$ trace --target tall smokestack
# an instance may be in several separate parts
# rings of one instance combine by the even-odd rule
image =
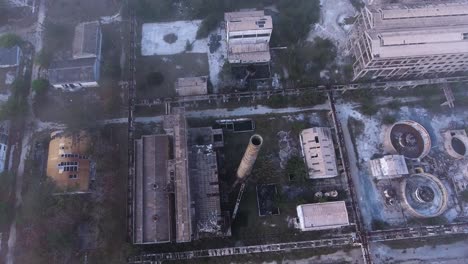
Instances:
[[[260,135],[256,134],[250,138],[249,143],[243,157],[239,166],[236,174],[237,178],[235,185],[240,181],[244,180],[247,176],[249,176],[252,170],[254,164],[258,155],[260,149],[263,143],[263,139]]]

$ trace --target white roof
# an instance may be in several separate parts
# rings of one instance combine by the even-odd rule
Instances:
[[[254,30],[259,30],[272,29],[273,27],[272,20],[271,16],[265,16],[263,11],[247,11],[243,12],[237,12],[225,13],[225,20],[227,24],[227,32],[239,31]]]
[[[409,174],[405,159],[403,155],[388,155],[379,159],[375,159],[370,161],[372,175],[380,179],[387,178],[394,178]]]
[[[306,204],[300,205],[296,208],[298,216],[300,228],[302,231],[306,231],[326,229],[339,228],[339,227],[349,225],[349,221],[346,206],[344,201],[336,201],[334,202],[326,202],[322,203]]]
[[[468,53],[468,40],[466,34],[468,31],[468,2],[463,2],[459,3],[452,3],[421,5],[397,5],[375,6],[371,5],[365,8],[363,12],[367,18],[368,28],[366,32],[372,48],[372,54],[381,58],[390,58],[395,57],[461,53]]]
[[[302,154],[304,155],[308,170],[309,178],[313,179],[324,178],[329,178],[337,176],[338,174],[336,162],[335,150],[333,142],[330,128],[324,127],[314,127],[302,131],[300,135]]]

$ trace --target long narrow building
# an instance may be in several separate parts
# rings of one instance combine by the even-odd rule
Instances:
[[[423,77],[445,76],[458,75],[468,72],[468,0],[452,0],[442,1],[436,0],[424,1],[402,0],[400,1],[377,1],[363,8],[355,23],[348,42],[348,47],[355,60],[353,65],[354,79],[405,79]]]

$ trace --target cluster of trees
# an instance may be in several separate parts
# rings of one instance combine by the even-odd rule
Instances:
[[[9,48],[13,47],[17,45],[19,46],[23,44],[25,42],[19,36],[12,33],[8,33],[3,35],[0,37],[0,47]]]
[[[36,56],[36,63],[44,68],[48,68],[53,58],[54,53],[65,48],[69,46],[73,37],[73,29],[63,24],[56,23],[48,20],[44,24],[44,38],[45,42],[44,44],[44,48],[40,50]]]
[[[28,106],[27,97],[29,93],[29,84],[22,77],[18,77],[14,82],[12,86],[12,93],[7,102],[0,107],[0,119],[2,120],[19,118],[24,116],[28,110]]]

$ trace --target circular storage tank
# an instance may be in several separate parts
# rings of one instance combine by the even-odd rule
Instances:
[[[408,120],[406,121],[401,121],[393,124],[387,132],[385,143],[387,146],[387,148],[393,152],[397,153],[411,159],[416,159],[425,157],[429,152],[431,148],[431,140],[429,134],[425,128],[421,125],[414,121]]]
[[[428,218],[441,215],[447,208],[447,200],[448,196],[446,188],[440,180],[431,174],[425,173],[415,174],[403,180],[401,185],[402,201],[403,207],[412,215],[419,218]]]
[[[461,159],[465,157],[468,157],[468,137],[458,134],[457,135],[451,136],[448,138],[446,138],[446,141],[444,145],[448,154],[454,158],[457,159]]]

